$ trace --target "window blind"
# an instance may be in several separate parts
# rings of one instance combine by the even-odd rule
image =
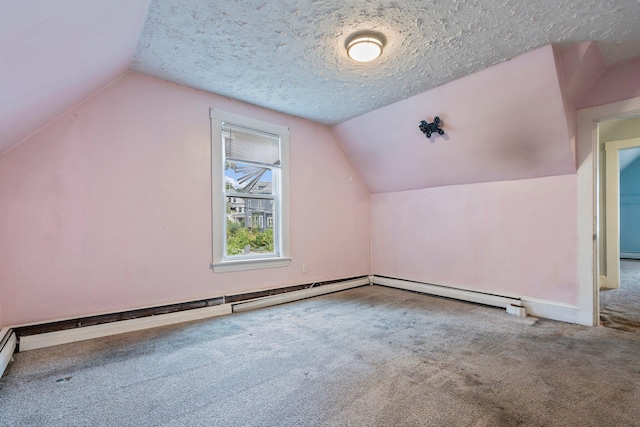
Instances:
[[[248,161],[276,165],[280,164],[279,136],[250,130],[240,127],[224,123],[223,126],[223,136],[225,143],[225,155],[228,160]]]

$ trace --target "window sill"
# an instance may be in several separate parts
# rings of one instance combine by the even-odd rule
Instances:
[[[290,266],[291,258],[285,257],[281,257],[277,258],[253,259],[244,260],[226,261],[211,264],[215,273],[219,273],[261,269],[284,267]]]

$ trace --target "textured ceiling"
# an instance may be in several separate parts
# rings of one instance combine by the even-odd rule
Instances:
[[[458,0],[454,2],[405,0],[326,0],[284,0],[278,1],[254,0],[214,2],[209,0],[152,0],[132,66],[134,70],[170,81],[223,95],[293,115],[328,124],[335,124],[443,84],[549,43],[565,45],[591,40],[597,42],[608,65],[640,55],[640,2],[636,0],[543,0],[517,2],[504,0]],[[343,43],[349,35],[358,30],[375,30],[383,33],[387,40],[383,57],[367,65],[355,64],[346,57]]]
[[[513,2],[502,0],[459,0],[452,2],[389,0],[278,0],[215,1],[211,0],[0,0],[0,154],[131,68],[147,74],[327,124],[335,124],[427,90],[548,43],[564,45],[595,39],[608,65],[640,55],[640,2],[636,0],[545,0]],[[383,31],[388,41],[382,58],[368,65],[357,65],[345,57],[344,40],[353,32],[365,29]]]

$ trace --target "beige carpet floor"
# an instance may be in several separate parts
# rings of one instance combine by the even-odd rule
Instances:
[[[0,426],[464,426],[640,426],[640,334],[600,327],[584,327],[551,321],[511,317],[502,310],[375,286],[364,287],[280,306],[217,318],[16,354],[0,382]]]

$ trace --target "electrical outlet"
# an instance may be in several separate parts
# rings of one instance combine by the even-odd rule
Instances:
[[[301,271],[303,274],[306,273],[307,273],[307,266],[306,264],[302,264]]]

